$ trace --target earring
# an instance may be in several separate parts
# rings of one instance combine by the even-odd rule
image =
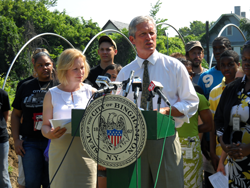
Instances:
[[[38,75],[36,71],[34,71],[33,75],[35,78],[39,76]]]

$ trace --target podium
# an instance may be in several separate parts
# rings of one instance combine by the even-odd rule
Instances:
[[[172,116],[164,115],[160,114],[159,112],[153,111],[142,111],[142,113],[145,119],[147,126],[147,140],[153,140],[162,139],[165,137],[166,131],[167,129],[167,137],[172,136],[175,134],[175,122]],[[107,169],[107,187],[110,188],[135,188],[137,187],[137,183],[136,162],[135,162],[130,165],[126,167],[118,169]],[[77,128],[80,123],[83,116],[84,110],[82,109],[72,109],[72,136],[73,136],[76,130],[77,130],[76,136],[80,136],[80,132]],[[138,166],[138,187],[141,188],[141,160],[140,156],[137,160]]]

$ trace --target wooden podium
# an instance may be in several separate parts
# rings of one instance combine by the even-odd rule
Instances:
[[[142,113],[145,119],[147,126],[147,140],[153,140],[162,139],[165,137],[166,131],[167,129],[167,137],[169,136],[173,136],[175,133],[175,123],[173,118],[168,116],[169,115],[163,115],[158,112],[154,111],[142,111]],[[136,162],[135,162],[130,165],[126,167],[119,169],[107,169],[107,187],[110,188],[135,188],[137,187]],[[84,110],[80,109],[72,109],[72,137],[81,121],[83,114]],[[138,163],[138,188],[141,188],[141,161],[140,156],[137,161]],[[80,136],[80,134],[79,129],[76,134],[76,136]]]

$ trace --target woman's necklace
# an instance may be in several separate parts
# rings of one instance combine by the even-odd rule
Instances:
[[[37,79],[39,87],[40,87],[40,90],[47,90],[48,86],[49,88],[50,82],[50,80],[48,84],[44,89],[44,87],[42,88],[40,84],[38,79]]]

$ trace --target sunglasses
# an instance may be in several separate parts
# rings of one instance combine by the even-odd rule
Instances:
[[[46,52],[48,51],[44,48],[36,48],[33,53],[33,55],[34,57],[37,53],[42,52]]]

